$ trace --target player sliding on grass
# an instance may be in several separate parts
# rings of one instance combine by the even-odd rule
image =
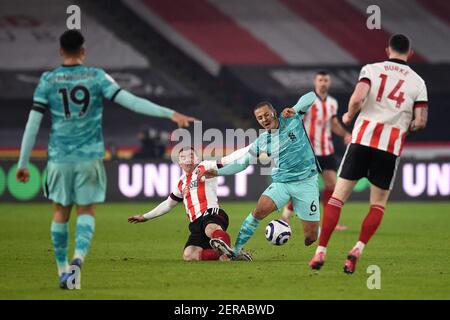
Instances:
[[[85,56],[84,39],[80,31],[70,30],[63,33],[60,38],[60,53],[63,58],[63,65],[49,72],[43,74],[34,93],[33,104],[24,133],[16,176],[18,181],[25,182],[29,180],[28,162],[44,113],[48,110],[51,116],[52,125],[49,140],[48,151],[47,178],[45,186],[45,194],[54,204],[54,214],[51,226],[51,234],[60,280],[60,288],[67,288],[67,281],[70,277],[67,252],[68,244],[68,223],[72,207],[75,204],[78,217],[75,230],[75,252],[71,264],[81,268],[91,243],[95,227],[95,203],[101,203],[105,201],[106,181],[103,163],[104,145],[102,134],[102,118],[103,108],[102,99],[106,98],[136,112],[151,116],[169,118],[183,128],[196,119],[178,113],[138,97],[120,88],[116,82],[102,69],[82,66]]]
[[[386,51],[390,60],[364,66],[360,72],[359,81],[349,102],[348,112],[343,115],[343,123],[349,125],[356,114],[360,112],[355,124],[352,135],[352,143],[348,146],[338,172],[339,177],[332,196],[325,208],[319,245],[310,263],[311,269],[320,269],[324,263],[328,243],[332,233],[339,220],[342,207],[352,192],[355,185],[360,178],[367,177],[371,184],[370,195],[370,209],[362,224],[359,240],[349,253],[344,264],[344,272],[351,275],[355,270],[357,262],[365,246],[374,234],[381,222],[389,195],[392,188],[398,164],[403,147],[405,138],[408,133],[425,128],[427,120],[427,90],[424,80],[408,66],[407,61],[412,53],[409,39],[403,35],[393,35],[389,41],[389,45]]]
[[[179,154],[179,163],[184,173],[180,178],[177,188],[171,193],[169,197],[155,208],[146,214],[133,216],[128,218],[129,223],[138,223],[145,222],[163,215],[167,213],[176,206],[179,202],[183,202],[190,223],[189,225],[190,235],[186,243],[183,254],[184,261],[201,260],[213,260],[233,258],[235,260],[251,260],[251,258],[247,253],[243,252],[232,257],[223,256],[222,253],[212,248],[211,244],[218,240],[230,247],[230,236],[226,231],[228,227],[229,221],[228,217],[224,210],[220,208],[217,196],[217,189],[218,185],[217,178],[205,180],[201,180],[198,173],[207,170],[216,169],[233,161],[248,152],[249,147],[238,150],[226,157],[223,157],[219,162],[213,161],[204,161],[200,162],[194,150],[193,149],[181,150]]]
[[[255,116],[258,122],[266,131],[259,136],[251,146],[248,153],[232,163],[220,169],[210,169],[202,174],[208,178],[219,175],[230,175],[244,170],[250,163],[252,158],[257,157],[264,152],[274,161],[275,166],[272,170],[272,183],[264,192],[259,199],[256,208],[250,213],[241,226],[235,245],[234,250],[227,244],[219,240],[212,244],[226,255],[231,256],[237,255],[254,233],[261,220],[277,209],[281,209],[292,199],[294,210],[297,216],[302,220],[304,232],[304,242],[307,246],[312,244],[317,238],[320,218],[318,176],[320,169],[309,141],[301,119],[317,98],[313,91],[301,97],[293,108],[286,108],[279,118],[270,102],[261,102],[254,109]]]

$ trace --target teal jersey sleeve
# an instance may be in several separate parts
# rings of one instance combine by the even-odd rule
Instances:
[[[217,173],[219,176],[224,175],[231,175],[235,174],[244,170],[249,166],[252,156],[249,152],[240,158],[229,164],[219,169],[218,169]]]
[[[44,72],[46,73],[43,73],[33,95],[33,107],[39,108],[42,110],[35,110],[43,112],[47,108],[49,103],[48,92],[48,84],[46,78],[46,74],[47,76],[48,72]]]
[[[35,110],[32,110],[29,115],[29,116],[24,133],[22,140],[18,165],[18,168],[27,168],[29,159],[33,148],[35,143],[36,137],[38,133],[43,116],[43,113]]]
[[[40,127],[43,115],[49,106],[48,89],[48,84],[46,78],[48,72],[44,72],[41,77],[33,95],[33,104],[25,129],[21,144],[19,160],[18,164],[18,168],[25,168],[28,166],[28,162]]]
[[[296,112],[301,114],[305,114],[314,103],[316,99],[316,94],[312,91],[311,91],[306,94],[302,95],[294,107],[293,107]]]
[[[135,112],[150,116],[169,118],[171,118],[175,111],[171,109],[164,107],[158,105],[152,102],[142,98],[136,96],[125,90],[121,90],[113,97],[113,101]]]
[[[110,100],[114,100],[114,98],[118,93],[121,89],[120,87],[111,76],[102,70],[103,71],[99,74],[100,80],[100,88],[103,95],[106,99]]]

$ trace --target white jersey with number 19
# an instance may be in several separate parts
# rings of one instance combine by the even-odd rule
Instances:
[[[391,59],[387,61],[365,65],[360,72],[359,81],[368,83],[371,88],[357,119],[352,134],[352,143],[359,144],[381,150],[400,156],[404,145],[404,141],[411,122],[412,121],[415,108],[419,108],[428,107],[427,89],[424,80],[403,61],[395,59]]]

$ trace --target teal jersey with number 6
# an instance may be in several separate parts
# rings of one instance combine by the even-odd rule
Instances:
[[[67,66],[63,65],[51,71],[43,73],[34,94],[33,101],[34,108],[38,108],[41,112],[48,109],[51,115],[51,129],[48,146],[48,156],[50,162],[74,162],[98,159],[104,157],[104,146],[102,130],[103,98],[113,100],[121,88],[103,69],[78,65]]]

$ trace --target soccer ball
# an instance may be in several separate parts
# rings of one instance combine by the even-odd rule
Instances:
[[[285,222],[281,220],[277,219],[278,220],[272,220],[267,226],[265,230],[265,236],[268,241],[275,245],[282,245],[286,243],[289,239],[291,235],[291,229],[289,225]]]

